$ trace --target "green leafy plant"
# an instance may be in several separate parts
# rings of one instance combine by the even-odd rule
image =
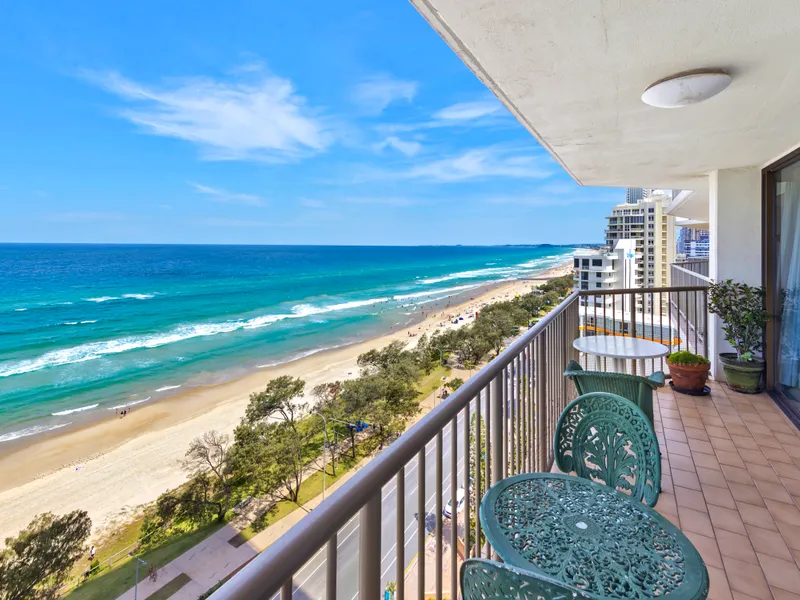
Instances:
[[[712,283],[709,288],[709,312],[718,315],[722,320],[726,340],[735,348],[738,360],[745,361],[755,361],[755,355],[761,351],[763,343],[763,334],[768,318],[765,306],[765,292],[763,288],[735,282],[731,280]]]
[[[692,353],[687,350],[676,352],[671,354],[667,359],[668,364],[672,365],[691,366],[710,365],[710,361],[701,355]]]

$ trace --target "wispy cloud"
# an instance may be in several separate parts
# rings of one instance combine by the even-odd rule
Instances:
[[[300,205],[306,208],[321,209],[326,208],[326,203],[321,200],[305,198],[300,198]]]
[[[617,201],[621,193],[616,189],[597,191],[591,195],[581,193],[582,187],[577,184],[561,183],[544,185],[531,192],[525,192],[517,194],[507,194],[488,197],[481,201],[495,204],[515,205],[532,207],[559,206],[582,204],[600,204]]]
[[[332,143],[332,137],[318,111],[309,107],[305,99],[297,93],[291,80],[266,73],[259,65],[250,65],[244,69],[237,69],[228,80],[206,77],[180,78],[166,81],[158,85],[148,85],[131,80],[117,73],[83,73],[87,79],[129,103],[131,107],[119,111],[119,115],[137,125],[148,134],[181,139],[198,145],[202,159],[210,160],[246,160],[282,162],[321,152]]]
[[[119,212],[104,212],[82,211],[76,212],[52,213],[44,216],[45,220],[63,223],[81,223],[104,222],[119,222],[129,220],[129,215]]]
[[[485,117],[504,113],[505,109],[499,101],[495,99],[491,100],[457,103],[442,109],[434,113],[433,118],[440,121],[467,121],[479,119]]]
[[[221,218],[200,218],[192,221],[191,224],[212,227],[235,228],[244,228],[269,227],[274,224],[267,221]]]
[[[379,196],[374,196],[348,197],[343,199],[343,201],[351,204],[384,206],[397,207],[405,207],[414,205],[419,203],[414,199],[405,197],[387,196]]]
[[[388,75],[378,75],[365,80],[354,87],[352,95],[353,100],[366,112],[370,114],[380,114],[391,104],[398,101],[411,102],[415,96],[418,86],[416,82],[401,80]]]
[[[403,140],[395,136],[390,136],[374,146],[377,151],[381,151],[386,148],[389,147],[407,156],[414,156],[421,150],[422,146],[419,142],[412,140]]]
[[[220,188],[216,188],[192,182],[186,182],[198,192],[207,196],[213,201],[223,203],[235,203],[261,207],[266,205],[266,200],[259,196],[251,194],[233,192]]]
[[[454,182],[495,177],[537,179],[545,179],[555,173],[548,161],[544,156],[525,153],[519,153],[513,150],[499,147],[486,147],[488,148],[472,149],[456,155],[412,167],[409,171],[400,174],[400,178],[429,180],[437,182]]]

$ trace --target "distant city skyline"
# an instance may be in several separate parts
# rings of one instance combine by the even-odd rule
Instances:
[[[0,99],[0,202],[3,207],[0,242],[340,244],[493,244],[601,242],[606,212],[621,198],[621,188],[582,188],[483,85],[408,3],[375,4],[357,0],[344,6],[319,4],[313,12],[303,5],[192,4],[192,9],[145,0],[133,6],[91,1],[77,7],[53,4],[43,11],[25,2],[9,5],[0,24],[0,67],[7,92]]]

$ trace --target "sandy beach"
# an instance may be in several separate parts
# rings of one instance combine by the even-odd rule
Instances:
[[[62,513],[77,509],[88,510],[96,532],[110,523],[126,517],[135,507],[154,500],[162,493],[181,484],[187,477],[179,464],[191,440],[212,429],[230,434],[240,421],[251,393],[261,390],[271,378],[286,374],[303,378],[308,392],[317,384],[357,376],[357,355],[397,340],[414,344],[416,336],[470,323],[482,306],[528,292],[532,284],[571,272],[570,265],[548,270],[536,278],[503,283],[460,304],[428,316],[420,323],[377,338],[308,356],[285,364],[263,369],[236,380],[205,388],[196,388],[161,402],[135,409],[127,417],[102,421],[56,436],[46,438],[0,457],[0,534],[3,538],[16,533],[37,514],[48,511]],[[451,324],[452,317],[465,317],[458,325]]]

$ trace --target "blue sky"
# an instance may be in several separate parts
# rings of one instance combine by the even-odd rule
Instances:
[[[580,188],[488,91],[405,0],[383,2],[302,0],[294,2],[27,2],[4,2],[0,24],[0,69],[4,93],[0,94],[0,241],[83,242],[326,244],[474,244],[600,242],[609,207],[625,198],[621,189]]]

